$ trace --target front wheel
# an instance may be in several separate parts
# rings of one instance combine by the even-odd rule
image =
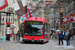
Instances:
[[[41,44],[44,44],[44,41],[42,41]]]
[[[48,40],[47,43],[49,42]]]
[[[26,43],[28,42],[23,39],[23,42]]]
[[[27,41],[24,41],[24,43],[27,43]]]

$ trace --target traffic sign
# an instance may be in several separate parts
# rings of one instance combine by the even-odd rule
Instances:
[[[21,23],[23,23],[25,19],[22,17],[20,19]]]

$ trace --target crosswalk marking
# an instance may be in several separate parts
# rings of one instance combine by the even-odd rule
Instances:
[[[65,47],[63,46],[52,46],[55,47]]]
[[[73,46],[52,46],[55,47],[60,47],[58,48],[62,47],[66,49],[75,49],[75,47]]]

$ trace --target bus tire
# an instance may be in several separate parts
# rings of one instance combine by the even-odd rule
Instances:
[[[24,41],[24,43],[27,43],[27,41]]]
[[[28,42],[23,39],[23,42],[26,43]]]
[[[41,43],[44,44],[43,40]]]
[[[48,40],[47,43],[49,42]]]

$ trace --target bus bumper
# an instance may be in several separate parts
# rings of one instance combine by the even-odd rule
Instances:
[[[37,40],[33,40],[23,39],[24,42],[43,42],[43,40],[41,39]]]

